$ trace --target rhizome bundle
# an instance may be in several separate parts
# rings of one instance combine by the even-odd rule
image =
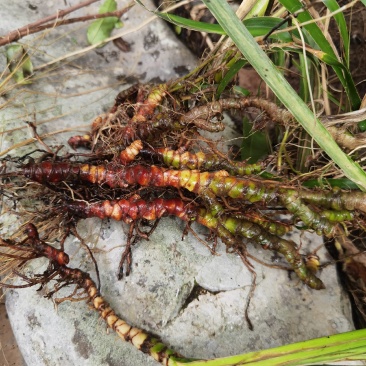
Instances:
[[[247,257],[247,244],[251,243],[280,254],[288,262],[288,269],[310,288],[320,291],[325,286],[317,272],[321,261],[316,255],[303,256],[298,244],[284,237],[295,226],[302,230],[310,230],[326,237],[347,241],[347,226],[362,229],[366,198],[364,193],[327,189],[309,189],[269,172],[271,160],[251,164],[238,160],[233,152],[222,152],[211,134],[223,130],[222,114],[226,111],[243,110],[253,107],[263,112],[268,119],[280,125],[288,126],[295,123],[292,116],[275,104],[263,99],[227,94],[216,100],[214,87],[198,90],[189,83],[174,82],[160,85],[135,85],[118,94],[109,112],[94,119],[91,134],[71,137],[69,143],[75,150],[81,147],[91,150],[63,155],[57,149],[32,153],[17,159],[4,159],[3,192],[15,204],[21,204],[30,197],[38,202],[33,211],[27,212],[23,239],[1,239],[3,271],[9,273],[9,281],[3,281],[2,287],[19,288],[54,283],[54,289],[47,294],[50,298],[63,287],[74,285],[76,289],[71,296],[80,297],[79,288],[110,327],[123,339],[164,364],[189,361],[165,345],[156,337],[140,329],[131,326],[119,318],[100,293],[97,262],[88,248],[96,269],[97,283],[93,281],[87,272],[68,266],[69,258],[62,245],[69,234],[79,237],[75,226],[81,218],[96,217],[122,221],[130,225],[127,243],[118,265],[118,278],[129,274],[133,260],[133,242],[138,239],[147,239],[164,216],[174,216],[186,222],[186,231],[193,231],[191,223],[197,223],[207,228],[211,234],[210,250],[215,253],[217,238],[223,241],[228,251],[240,256],[247,267],[253,271]],[[20,271],[26,263],[38,257],[46,257],[50,264],[44,273],[27,276]],[[61,227],[63,233],[60,247],[56,248],[45,242],[44,237],[51,238],[53,232]],[[11,284],[10,277],[19,276],[25,284]],[[252,327],[247,306],[245,311],[248,327]],[[146,222],[151,226],[146,232]]]

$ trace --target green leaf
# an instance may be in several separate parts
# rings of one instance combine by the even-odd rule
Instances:
[[[343,65],[343,68],[333,66],[333,69],[337,75],[343,86],[346,92],[353,110],[357,110],[361,104],[361,100],[358,94],[356,87],[349,71],[348,70],[347,65]],[[304,29],[308,32],[310,36],[317,45],[319,49],[331,57],[337,59],[337,57],[331,45],[326,38],[321,30],[316,23],[312,23],[304,26]],[[298,0],[278,0],[284,6],[285,6],[287,10],[293,14],[299,12],[297,11],[303,10],[297,14],[297,18],[299,21],[301,23],[313,20],[309,12],[303,9],[302,3]],[[344,76],[343,72],[346,68],[347,71]]]
[[[13,75],[12,76],[18,84],[28,84],[32,82],[28,79],[33,73],[33,65],[31,61],[29,56],[23,46],[19,44],[15,44],[6,48],[6,54],[8,66],[9,69]]]
[[[365,132],[366,130],[366,121],[362,121],[358,123],[358,126],[361,132]]]
[[[253,123],[249,122],[248,118],[243,118],[243,142],[241,146],[241,156],[242,160],[247,160],[247,163],[251,164],[255,163],[262,158],[266,157],[270,152],[270,144],[266,132],[260,131],[253,131]]]
[[[248,96],[250,95],[250,91],[249,90],[242,87],[236,86],[233,87],[233,92],[237,94],[239,94],[243,96]]]
[[[310,55],[314,56],[317,59],[331,66],[335,66],[340,68],[347,72],[348,69],[340,62],[335,58],[333,56],[326,53],[322,51],[316,50],[309,47],[306,47],[306,51],[309,57]],[[294,47],[289,47],[285,46],[287,47],[283,47],[283,50],[290,52],[294,52],[299,54],[303,54],[303,49],[296,46]]]
[[[219,98],[221,94],[225,89],[230,82],[235,76],[242,67],[244,67],[247,62],[247,61],[243,59],[239,59],[232,65],[219,84],[216,91],[216,97]]]
[[[265,16],[259,17],[247,19],[244,20],[243,23],[247,28],[253,37],[265,36],[269,33],[281,23],[284,19],[272,17]],[[288,32],[270,35],[269,39],[273,39],[279,41],[286,42],[292,42],[292,35]],[[283,24],[277,29],[285,29],[287,26],[287,24]]]
[[[353,182],[350,180],[346,178],[341,178],[337,179],[316,179],[308,180],[302,183],[302,185],[308,188],[321,187],[328,186],[333,187],[337,187],[342,189],[353,190],[357,190],[359,189],[357,185]]]
[[[324,35],[321,30],[316,23],[312,23],[304,26],[304,28],[308,31],[310,35],[318,46],[320,50],[321,50],[327,53],[335,56],[334,52],[331,46]],[[298,0],[278,0],[289,12],[293,14],[299,12],[297,18],[299,21],[301,23],[309,21],[313,19],[308,11],[303,8],[303,4]]]
[[[283,365],[290,366],[303,366],[311,364],[323,364],[330,363],[334,361],[359,360],[366,360],[366,329],[355,331],[323,337],[264,350],[252,352],[245,354],[210,360],[201,360],[185,363],[177,361],[174,365],[179,366],[187,365],[194,366],[240,366],[238,365],[265,366]]]
[[[334,14],[334,18],[337,24],[343,44],[345,61],[346,61],[346,65],[349,66],[350,40],[346,21],[343,13],[342,12],[335,15]],[[340,8],[336,0],[323,0],[323,2],[329,10],[333,12]]]
[[[222,28],[219,24],[214,24],[203,22],[198,21],[186,18],[173,14],[169,13],[155,12],[157,16],[177,26],[188,29],[197,31],[211,33],[215,34],[226,35],[225,31]]]
[[[212,24],[185,18],[169,13],[154,12],[156,15],[165,20],[179,27],[185,28],[196,31],[225,35],[227,34],[219,24]],[[282,22],[282,18],[268,17],[258,17],[246,19],[243,22],[253,37],[264,36],[270,32],[275,27]],[[291,42],[292,38],[289,32],[282,32],[284,33],[274,34],[269,37],[271,39],[279,40],[283,42]],[[278,29],[283,29],[287,27],[285,23]]]
[[[260,16],[264,16],[265,13],[269,3],[269,0],[258,0],[254,5],[247,15],[246,14],[246,19],[247,19]]]
[[[119,28],[123,26],[118,17],[108,17],[99,19],[91,23],[87,31],[87,37],[89,44],[93,45],[101,42],[110,37],[111,33],[114,28]],[[117,4],[115,0],[106,0],[101,6],[99,10],[99,15],[107,12],[112,12],[117,10]],[[98,47],[102,47],[102,45]]]
[[[117,4],[115,0],[107,0],[100,6],[99,13],[100,14],[108,12],[112,12],[116,10],[117,10]]]
[[[235,14],[226,1],[217,1],[203,0],[203,1],[244,56],[279,99],[288,109],[303,127],[314,139],[318,144],[328,155],[343,171],[346,176],[357,184],[362,190],[366,191],[366,174],[361,167],[342,151],[329,133],[322,124],[313,114],[302,100],[277,69],[262,49],[258,45],[249,32]]]

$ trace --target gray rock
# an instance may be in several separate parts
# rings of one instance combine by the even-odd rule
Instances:
[[[131,276],[117,282],[116,275],[119,259],[126,241],[127,227],[120,223],[90,219],[79,221],[78,231],[95,253],[101,275],[102,293],[120,315],[130,323],[158,335],[175,349],[188,357],[207,358],[231,355],[342,332],[353,330],[350,307],[347,296],[340,286],[334,265],[326,267],[320,275],[326,286],[326,290],[318,291],[310,290],[287,272],[261,265],[251,260],[257,274],[257,286],[248,311],[255,329],[249,332],[244,310],[253,277],[237,256],[226,253],[223,244],[219,243],[217,255],[213,255],[191,233],[182,239],[184,224],[170,217],[162,220],[149,241],[140,241],[133,248],[133,264]],[[193,68],[196,61],[161,20],[156,20],[124,37],[132,46],[132,52],[122,53],[111,44],[71,59],[70,63],[56,68],[54,72],[37,72],[38,80],[27,89],[33,92],[20,93],[16,103],[10,101],[2,113],[3,125],[6,130],[2,146],[3,152],[15,143],[31,136],[20,120],[31,119],[35,110],[38,124],[38,134],[44,134],[61,129],[73,129],[60,135],[52,135],[46,140],[49,145],[64,143],[76,131],[85,131],[92,118],[108,109],[117,93],[131,81],[158,82],[178,77]],[[123,342],[113,333],[108,334],[105,324],[84,302],[64,302],[56,307],[33,288],[7,291],[7,309],[19,345],[27,365],[156,365],[154,361]],[[35,67],[86,46],[85,29],[68,34],[72,26],[51,31],[42,40],[35,35],[27,38],[25,43],[37,45],[33,58]],[[0,8],[1,34],[51,13],[56,9],[56,2],[35,0],[30,2],[5,2]],[[76,240],[69,239],[65,250],[72,256],[70,265],[90,271],[95,279],[94,268],[85,252]],[[141,25],[151,14],[137,6],[124,17],[125,28],[116,32],[125,32]],[[282,258],[249,243],[249,251],[255,256],[269,263],[283,263]],[[309,253],[323,243],[315,234],[302,236],[302,252]],[[45,266],[45,260],[39,259],[27,267],[27,273],[41,273]],[[2,217],[6,233],[16,229],[16,216]],[[8,152],[16,157],[32,150],[34,146],[27,146]],[[208,233],[201,228],[194,228],[203,236]],[[322,258],[328,258],[324,248],[319,253]],[[198,288],[203,289],[199,295],[190,296]],[[57,296],[66,296],[70,291],[65,290]],[[1,69],[6,64],[1,60]]]

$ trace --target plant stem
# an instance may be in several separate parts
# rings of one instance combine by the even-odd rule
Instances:
[[[0,38],[0,46],[2,46],[12,42],[16,41],[21,38],[28,33],[31,28],[35,28],[45,23],[62,18],[68,14],[93,3],[99,0],[89,0],[76,5],[70,7],[66,9],[57,11],[58,12],[54,14],[41,19],[20,28],[10,32],[6,35]]]
[[[11,41],[15,41],[25,36],[32,34],[37,33],[46,29],[54,28],[65,25],[92,20],[109,17],[115,17],[119,18],[131,8],[131,6],[127,6],[126,8],[116,11],[112,12],[108,12],[100,14],[94,14],[81,17],[73,18],[65,20],[60,20],[60,21],[43,24],[37,26],[29,27],[17,33],[17,38]],[[11,42],[9,41],[4,44],[5,40],[0,40],[0,46]]]

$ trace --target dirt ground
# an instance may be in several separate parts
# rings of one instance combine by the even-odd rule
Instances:
[[[10,325],[7,314],[5,306],[5,299],[3,298],[0,303],[0,366],[25,366],[23,358],[19,350]]]

